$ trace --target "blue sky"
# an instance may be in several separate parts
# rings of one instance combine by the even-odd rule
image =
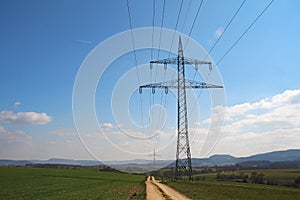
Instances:
[[[52,157],[59,157],[79,159],[92,159],[91,155],[86,151],[77,136],[73,119],[72,102],[73,85],[78,71],[83,61],[96,46],[111,36],[130,29],[127,9],[126,0],[97,1],[18,1],[0,1],[0,74],[1,78],[0,115],[0,158],[23,159],[46,159]],[[299,85],[300,63],[298,54],[300,43],[299,35],[300,29],[300,14],[298,10],[300,2],[296,0],[276,0],[236,46],[217,66],[222,77],[225,88],[227,113],[222,137],[212,153],[219,153],[243,156],[262,152],[292,148],[300,148],[295,142],[299,137],[300,124],[296,123],[300,84]],[[224,28],[242,1],[230,0],[226,1],[214,0],[210,1],[204,0],[203,4],[191,35],[191,37],[208,51],[216,40],[216,31]],[[107,134],[117,134],[118,130],[109,106],[101,106],[100,101],[104,105],[110,105],[110,97],[116,81],[124,74],[135,67],[133,53],[121,57],[112,64],[98,86],[95,106],[100,125]],[[233,22],[210,55],[215,62],[219,59],[266,6],[270,1],[255,0],[246,2]],[[145,1],[129,0],[133,28],[152,27],[153,6],[153,1]],[[177,30],[188,35],[200,1],[192,1],[188,13],[189,1],[184,1]],[[166,0],[163,28],[174,29],[180,4],[179,0],[174,1]],[[163,1],[156,1],[155,18],[155,26],[160,28],[161,22]],[[138,64],[146,63],[151,59],[149,50],[137,52]],[[207,129],[207,120],[210,115],[210,109],[204,110],[199,121],[201,131]],[[130,111],[139,124],[139,110],[134,108],[132,104],[139,103],[138,94],[132,96]],[[167,110],[170,115],[176,115],[175,100],[168,96]],[[176,118],[172,118],[163,130],[172,133]],[[209,105],[208,93],[203,91],[203,108]],[[124,157],[116,155],[115,159],[135,158],[135,155]],[[160,102],[160,91],[155,98],[156,103]],[[266,125],[262,122],[268,122],[269,130],[263,130]],[[238,143],[247,147],[242,150],[240,145],[232,146]],[[193,154],[196,158],[200,154],[195,151]],[[168,158],[176,157],[171,152]],[[168,54],[161,52],[161,58]],[[200,144],[203,137],[198,138]],[[144,104],[145,114],[147,108]]]

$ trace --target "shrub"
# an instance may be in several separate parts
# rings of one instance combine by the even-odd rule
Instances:
[[[264,183],[264,174],[262,173],[252,172],[250,178],[249,178],[251,183],[262,184]]]

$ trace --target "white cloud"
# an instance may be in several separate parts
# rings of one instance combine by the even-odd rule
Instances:
[[[15,131],[11,131],[6,129],[5,127],[1,126],[0,127],[0,141],[3,145],[3,143],[9,144],[16,143],[29,143],[27,142],[31,141],[32,137],[27,135],[24,131],[17,130]]]
[[[223,137],[217,145],[213,152],[214,153],[226,153],[238,156],[246,156],[255,154],[260,153],[273,151],[277,150],[294,149],[299,149],[300,147],[299,143],[300,139],[300,128],[294,129],[276,129],[260,133],[252,132],[242,132],[238,134],[228,135],[224,135]]]
[[[223,27],[220,27],[214,32],[214,36],[217,40],[220,36],[221,38],[222,33],[223,35],[224,29]]]
[[[13,159],[47,159],[55,157],[61,158],[80,159],[92,159],[80,141],[78,137],[56,138],[52,141],[44,137],[42,140],[31,136],[26,133],[26,132],[18,130],[9,130],[5,127],[0,125],[0,158]]]
[[[165,128],[164,131],[160,132],[159,137],[154,137],[149,140],[143,139],[139,139],[128,135],[141,136],[148,136],[152,133],[127,128],[122,131],[118,125],[110,123],[100,124],[102,132],[81,133],[82,143],[78,137],[69,137],[76,133],[72,128],[60,128],[49,131],[48,133],[54,135],[62,137],[58,138],[52,137],[53,141],[37,141],[36,138],[32,138],[23,131],[8,130],[0,125],[0,157],[17,158],[21,159],[28,158],[48,158],[53,157],[76,158],[88,158],[89,156],[85,149],[88,149],[101,160],[112,160],[142,158],[148,157],[153,151],[154,146],[157,150],[157,154],[161,155],[160,159],[174,159],[176,147],[176,128]],[[210,155],[218,153],[225,154],[231,154],[237,156],[246,156],[258,153],[295,148],[300,148],[300,90],[287,90],[280,94],[254,102],[250,103],[249,102],[230,106],[225,108],[227,115],[224,125],[221,138],[213,150]],[[210,132],[208,131],[209,125],[209,118],[199,123],[190,124],[189,131],[191,149],[193,157],[205,156],[200,152],[204,149],[210,149],[215,143],[217,137],[213,137],[214,129]],[[3,121],[3,115],[9,114],[0,112],[0,121]],[[9,115],[17,116],[19,114],[11,112]],[[212,137],[206,137],[206,134],[212,134]],[[199,125],[199,129],[195,128],[195,125]]]
[[[28,156],[35,154],[36,151],[32,151],[32,147],[36,144],[34,144],[34,139],[23,131],[19,130],[9,130],[6,128],[2,126],[0,126],[0,158],[5,159],[24,159],[28,158]]]
[[[18,108],[18,106],[22,103],[20,102],[16,102],[13,104],[13,108]]]
[[[0,112],[0,123],[7,124],[16,124],[35,125],[43,125],[49,123],[53,120],[53,118],[45,113],[27,112],[19,112],[15,113],[11,111],[10,111],[5,110]]]
[[[269,98],[266,98],[253,103],[244,103],[224,108],[226,109],[225,124],[222,130],[222,137],[213,152],[214,153],[228,153],[240,156],[276,150],[294,148],[300,148],[300,101],[300,90],[287,90],[282,93]],[[209,121],[207,120],[201,123],[203,123]]]
[[[58,129],[48,131],[49,134],[51,135],[60,136],[58,137],[70,136],[74,136],[76,135],[76,131],[72,128],[56,128]]]
[[[300,90],[287,90],[280,94],[254,102],[249,102],[226,107],[219,106],[214,108],[217,115],[225,109],[226,113],[224,125],[221,136],[219,137],[221,123],[217,123],[214,128],[210,127],[211,119],[206,119],[199,123],[195,122],[189,126],[189,133],[192,156],[197,157],[207,156],[210,149],[216,144],[215,148],[209,155],[217,153],[226,154],[226,153],[238,156],[246,156],[259,153],[292,148],[300,148],[300,94]],[[126,129],[126,134],[117,128],[116,124],[106,123],[101,125],[104,135],[109,139],[111,143],[125,151],[134,152],[151,152],[156,143],[158,147],[166,148],[161,152],[157,152],[166,158],[173,159],[176,142],[176,128],[173,130],[166,130],[161,133],[159,137],[155,137],[150,140],[137,140],[133,137],[128,136],[127,134],[137,136],[146,136],[150,134],[143,131]],[[105,138],[99,136],[99,138],[94,138],[90,140],[90,144],[94,143],[95,149],[99,147],[99,143],[104,143]],[[119,153],[110,153],[117,159],[124,155]],[[213,119],[218,121],[222,120],[221,115]],[[109,145],[105,149],[112,149]],[[152,129],[152,134],[156,131]]]
[[[286,106],[296,106],[300,104],[300,90],[287,90],[282,93],[283,94],[278,94],[270,98],[265,98],[260,101],[252,103],[246,103],[235,105],[230,107],[226,107],[226,120],[234,120],[238,117],[243,116],[248,113],[250,112],[257,111],[269,111],[276,108],[280,107],[282,108]]]
[[[101,123],[101,128],[106,129],[112,129],[114,126],[110,123],[103,123],[102,125]]]

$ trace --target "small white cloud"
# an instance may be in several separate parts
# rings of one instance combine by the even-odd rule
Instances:
[[[10,111],[5,110],[0,112],[0,123],[7,124],[13,124],[32,125],[43,125],[49,123],[53,120],[53,118],[45,113],[27,112],[19,112],[15,113],[11,111]]]
[[[66,136],[74,136],[76,135],[76,131],[72,128],[59,128],[57,129],[48,131],[49,134],[52,135],[63,137]]]
[[[214,36],[217,40],[220,36],[221,38],[222,33],[223,35],[224,29],[223,27],[220,27],[214,32]]]
[[[88,44],[92,44],[92,42],[90,41],[78,39],[75,39],[76,42],[84,43]]]
[[[103,123],[102,125],[101,123],[101,128],[104,129],[111,129],[115,127],[110,123]]]
[[[20,102],[16,102],[13,104],[13,108],[18,108],[18,106],[22,103]]]

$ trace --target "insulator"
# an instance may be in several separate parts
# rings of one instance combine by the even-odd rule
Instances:
[[[167,68],[167,63],[164,63],[164,70],[168,69]]]
[[[142,89],[143,88],[139,87],[139,93],[142,94]]]
[[[212,64],[210,62],[209,66],[209,70],[212,71]]]
[[[153,68],[153,64],[154,63],[150,62],[150,70],[154,69]]]
[[[155,88],[153,86],[152,90],[152,94],[155,94]]]
[[[165,94],[168,94],[168,87],[165,87]]]

